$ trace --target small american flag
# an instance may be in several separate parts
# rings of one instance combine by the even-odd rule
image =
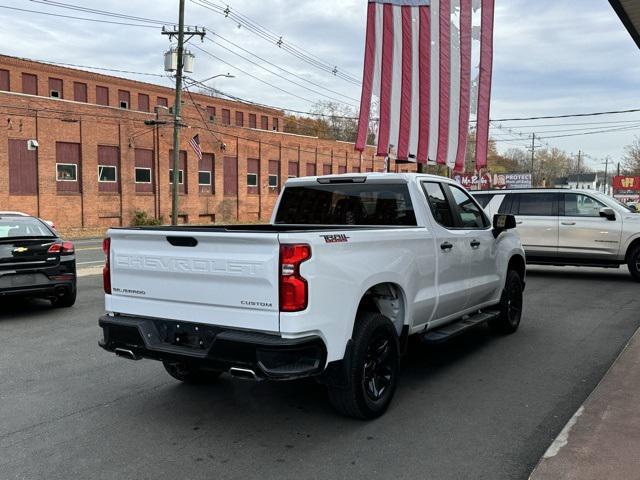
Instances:
[[[190,145],[196,154],[199,160],[202,160],[202,150],[200,144],[199,136],[197,133],[189,142]]]

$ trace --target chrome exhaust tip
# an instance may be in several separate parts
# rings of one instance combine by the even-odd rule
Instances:
[[[116,355],[116,356],[124,358],[131,360],[139,360],[142,358],[136,354],[132,351],[127,349],[120,348],[116,348],[114,351]]]
[[[251,369],[236,367],[231,367],[228,372],[234,377],[247,380],[259,381],[262,379],[257,376],[255,372]]]

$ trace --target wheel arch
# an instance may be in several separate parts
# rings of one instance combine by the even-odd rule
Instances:
[[[374,285],[367,289],[361,297],[356,312],[356,316],[351,334],[352,337],[358,324],[358,319],[362,312],[376,312],[384,315],[389,318],[394,325],[399,336],[400,336],[407,321],[407,298],[404,289],[398,284],[394,282],[382,282]]]
[[[509,260],[507,268],[507,272],[511,270],[515,270],[519,275],[524,285],[526,277],[526,262],[525,258],[518,254],[514,254]]]
[[[640,246],[640,237],[638,237],[631,241],[631,242],[628,246],[625,253],[625,262],[629,262],[629,257],[631,253],[636,247]]]

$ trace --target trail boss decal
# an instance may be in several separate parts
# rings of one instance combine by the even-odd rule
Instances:
[[[335,243],[348,242],[349,237],[345,234],[335,234],[331,235],[321,235],[322,239],[323,237],[325,241],[325,243]]]

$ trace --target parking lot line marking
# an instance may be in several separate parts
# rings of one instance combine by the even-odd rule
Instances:
[[[77,248],[74,250],[79,251],[83,251],[98,250],[102,250],[102,247],[87,247],[83,248]]]
[[[77,265],[82,265],[97,264],[104,263],[104,260],[96,260],[98,261],[93,261],[77,262]]]

